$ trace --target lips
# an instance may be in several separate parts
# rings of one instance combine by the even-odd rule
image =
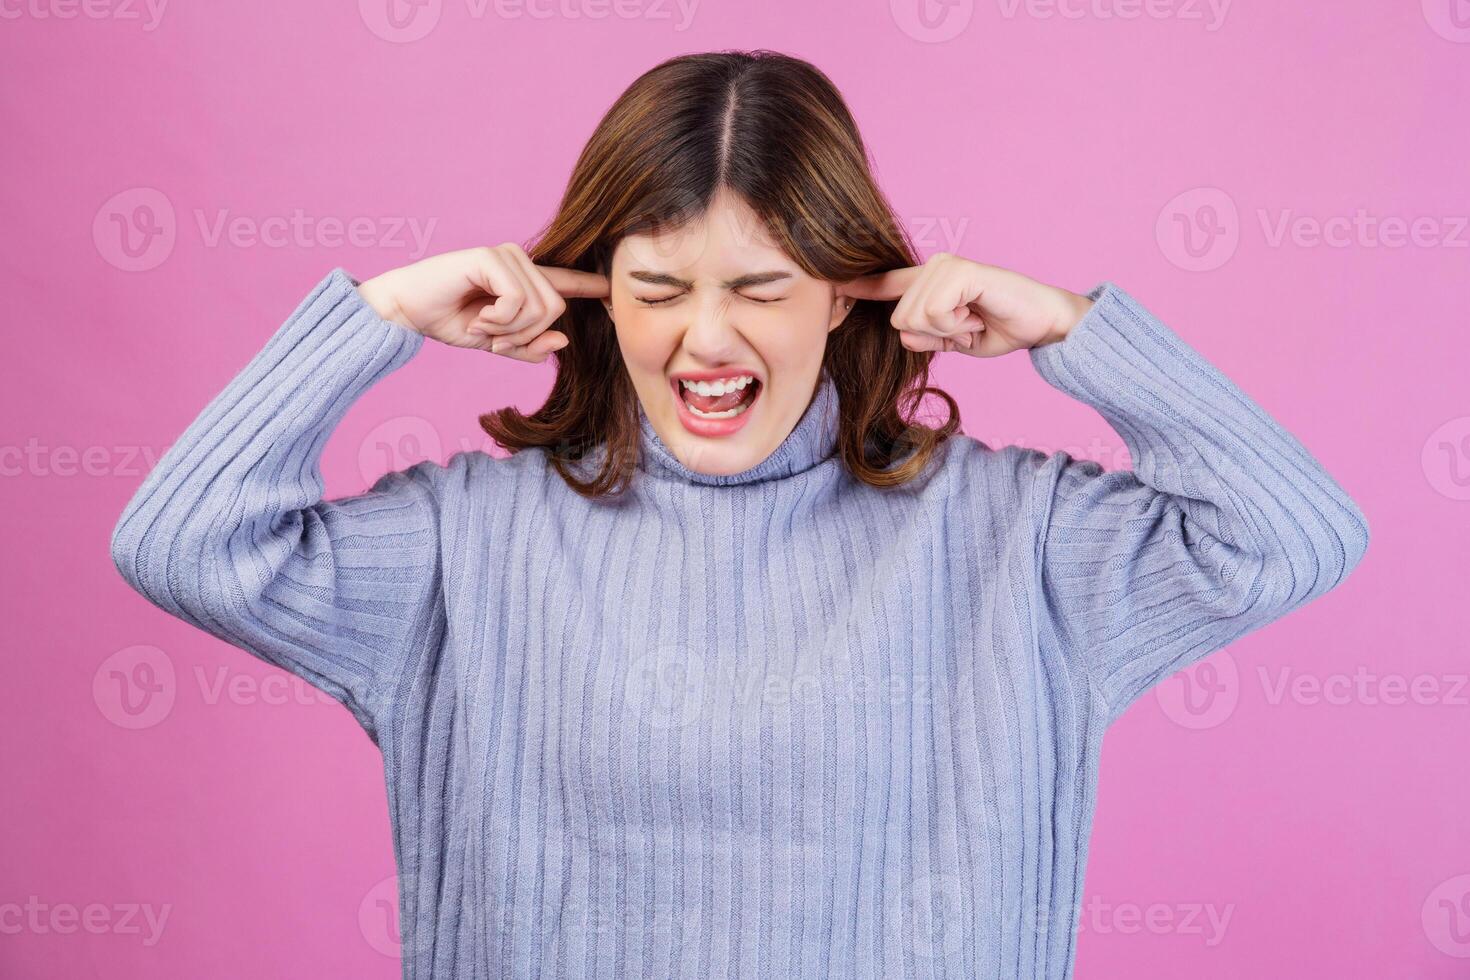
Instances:
[[[754,408],[758,405],[763,388],[762,382],[752,373],[726,373],[704,372],[681,374],[670,379],[671,393],[675,400],[678,418],[687,431],[699,436],[712,437],[728,436],[740,430],[747,423]]]

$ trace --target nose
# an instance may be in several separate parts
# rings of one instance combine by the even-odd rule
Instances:
[[[730,300],[726,297],[715,295],[701,298],[693,312],[682,339],[682,346],[691,358],[702,364],[717,366],[738,360],[745,345],[742,336],[733,320]]]

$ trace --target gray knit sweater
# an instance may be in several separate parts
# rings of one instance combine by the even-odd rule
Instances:
[[[1129,446],[1134,471],[956,435],[923,480],[879,492],[850,478],[834,451],[836,392],[827,378],[785,443],[749,472],[713,478],[684,468],[643,419],[641,468],[623,500],[592,502],[569,490],[537,449],[502,459],[471,450],[388,474],[360,496],[324,501],[318,456],[353,399],[414,356],[424,337],[375,315],[342,269],[334,269],[163,457],[123,512],[110,543],[121,576],[156,606],[316,685],[351,709],[383,754],[399,883],[405,977],[1070,977],[1101,741],[1108,724],[1155,682],[1334,588],[1363,557],[1369,530],[1358,506],[1294,437],[1116,284],[1098,286],[1093,307],[1066,339],[1028,352],[1045,381],[1098,410]]]

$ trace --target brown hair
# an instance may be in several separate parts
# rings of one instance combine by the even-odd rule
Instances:
[[[865,148],[850,112],[832,82],[812,64],[771,50],[698,53],[668,59],[637,78],[604,115],[576,163],[556,215],[527,250],[534,263],[607,274],[615,247],[624,235],[674,229],[703,214],[721,187],[737,192],[761,219],[784,252],[810,276],[832,282],[919,264],[910,240],[871,175]],[[931,353],[905,349],[889,320],[897,301],[857,301],[843,323],[828,336],[822,368],[833,380],[841,403],[837,451],[853,477],[877,488],[898,487],[920,474],[938,448],[959,426],[958,406],[945,391],[928,386]],[[584,497],[621,493],[631,480],[638,450],[637,396],[623,363],[612,322],[599,299],[571,298],[554,328],[566,333],[570,343],[554,354],[556,377],[545,403],[529,416],[509,407],[480,416],[481,427],[510,452],[543,446],[562,479]],[[939,429],[908,423],[928,393],[947,402],[950,415]],[[607,448],[597,472],[587,477],[568,466],[598,445]]]

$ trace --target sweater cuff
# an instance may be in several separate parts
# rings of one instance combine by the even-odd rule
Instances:
[[[1105,323],[1099,327],[1098,321],[1107,319],[1107,311],[1104,306],[1116,306],[1120,301],[1118,294],[1122,291],[1110,281],[1103,281],[1085,294],[1092,303],[1088,310],[1062,340],[1029,348],[1028,352],[1033,366],[1042,377],[1055,386],[1062,387],[1057,384],[1057,368],[1063,364],[1081,348],[1088,345],[1088,339],[1082,335],[1107,328]]]
[[[365,299],[357,288],[361,283],[343,268],[335,267],[324,278],[318,288],[334,304],[341,303],[350,318],[357,322],[370,322],[374,324],[374,328],[393,337],[400,349],[395,366],[408,360],[422,347],[425,337],[419,332],[394,321],[383,318]]]
[[[1028,349],[1032,365],[1041,377],[1057,389],[1097,406],[1098,393],[1086,389],[1088,379],[1096,380],[1121,361],[1150,378],[1160,370],[1178,375],[1175,380],[1187,385],[1210,371],[1182,339],[1113,281],[1103,281],[1086,294],[1094,303],[1063,340]]]

